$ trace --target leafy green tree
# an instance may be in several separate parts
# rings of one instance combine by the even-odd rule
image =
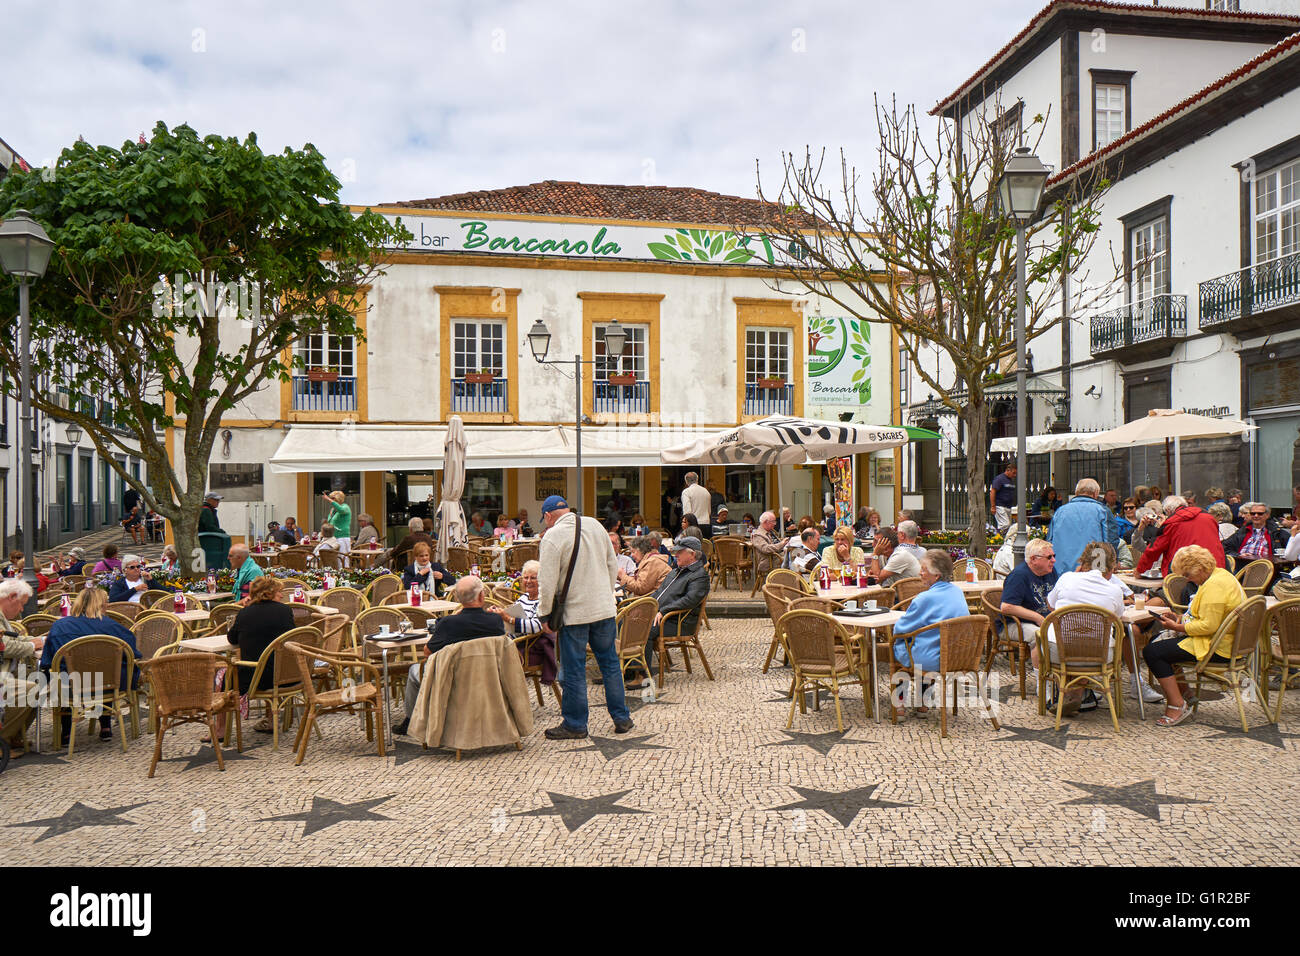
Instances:
[[[891,323],[914,371],[965,427],[971,553],[984,555],[988,493],[984,485],[991,411],[986,391],[1001,362],[1014,356],[1016,228],[1000,209],[995,187],[1016,145],[998,126],[996,98],[991,114],[971,113],[960,133],[950,123],[940,123],[932,136],[921,131],[914,109],[876,103],[879,161],[867,184],[842,155],[837,181],[823,181],[824,156],[784,154],[781,182],[776,197],[766,196],[759,181],[759,199],[767,200],[770,219],[763,227],[774,245],[799,252],[784,263],[797,287],[835,303],[858,320]],[[1113,288],[1121,270],[1097,278],[1080,269],[1096,242],[1101,202],[1110,185],[1102,172],[1047,193],[1045,206],[1027,234],[1026,341],[1060,326],[1064,276],[1070,279],[1068,314],[1077,314]],[[1028,123],[1027,143],[1041,137],[1045,116]],[[810,354],[819,329],[809,322]]]
[[[286,380],[297,363],[290,347],[304,333],[360,334],[353,309],[370,283],[383,272],[383,246],[410,238],[406,230],[369,211],[356,217],[338,199],[340,184],[313,145],[266,155],[252,133],[242,141],[158,124],[151,137],[116,148],[79,142],[63,150],[53,167],[24,172],[15,168],[0,184],[0,215],[21,207],[30,211],[57,244],[48,271],[32,288],[33,376],[49,386],[33,391],[34,408],[79,424],[121,478],[142,493],[147,504],[171,522],[179,553],[197,555],[197,526],[212,448],[225,413],[275,379]],[[0,339],[0,364],[6,392],[14,393],[20,376],[16,335]],[[137,450],[147,464],[151,488],[124,471],[115,456]],[[15,315],[16,283],[0,276],[0,307]],[[167,447],[165,428],[181,425],[185,431],[176,455]]]

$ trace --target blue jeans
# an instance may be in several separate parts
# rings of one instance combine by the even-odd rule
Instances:
[[[586,731],[588,721],[588,709],[586,675],[586,650],[589,643],[600,668],[604,683],[607,709],[614,722],[628,721],[631,717],[626,705],[623,677],[615,646],[617,633],[615,619],[611,618],[586,624],[562,626],[559,633],[560,673],[558,678],[563,689],[562,712],[564,726],[571,730]]]

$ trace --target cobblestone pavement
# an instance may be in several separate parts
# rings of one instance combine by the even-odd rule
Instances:
[[[859,689],[845,693],[846,734],[836,733],[833,705],[797,716],[786,733],[788,669],[759,673],[771,630],[764,620],[716,620],[704,640],[716,681],[674,670],[660,700],[634,700],[636,730],[617,738],[592,686],[591,740],[550,742],[540,732],[559,720],[550,695],[521,753],[509,748],[453,756],[399,740],[397,755],[380,760],[351,716],[328,717],[303,766],[295,768],[286,742],[275,752],[268,738],[246,730],[247,750],[219,773],[195,726],[170,734],[155,779],[145,778],[153,739],[144,733],[124,755],[117,740],[81,742],[73,759],[24,756],[0,777],[0,857],[12,864],[566,864],[1162,864],[1294,864],[1300,861],[1300,828],[1294,810],[1300,692],[1289,692],[1280,727],[1264,724],[1258,705],[1250,706],[1251,735],[1242,736],[1231,697],[1203,704],[1196,721],[1168,730],[1138,720],[1134,701],[1115,734],[1105,709],[1080,716],[1058,736],[1030,701],[1014,696],[1000,707],[1001,731],[964,709],[941,740],[937,717],[876,723],[866,718]]]

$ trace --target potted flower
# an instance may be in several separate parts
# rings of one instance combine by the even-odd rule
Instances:
[[[610,385],[621,386],[628,386],[635,385],[637,380],[634,373],[612,373],[608,375],[608,381]]]
[[[761,389],[773,390],[778,389],[784,389],[788,383],[784,378],[764,377],[758,379],[758,387]]]
[[[465,377],[465,381],[469,384],[483,385],[484,384],[491,384],[494,380],[494,374],[492,370],[487,368],[483,368],[478,372],[468,372]]]
[[[313,367],[307,369],[307,377],[309,382],[334,382],[338,380],[339,376],[339,371],[337,367],[332,366],[330,367]]]

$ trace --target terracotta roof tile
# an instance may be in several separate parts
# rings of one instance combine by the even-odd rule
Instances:
[[[1195,109],[1227,88],[1275,63],[1279,59],[1300,52],[1300,31],[1258,55],[1232,72],[1222,77],[1106,146],[1094,151],[1049,179],[1048,186],[1054,185],[1082,170],[1122,150],[1139,138],[1174,119]]]
[[[965,94],[1049,21],[1056,13],[1068,10],[1088,11],[1121,15],[1135,15],[1215,21],[1252,22],[1282,26],[1289,24],[1300,30],[1300,18],[1272,13],[1217,11],[1200,8],[1155,6],[1148,4],[1129,4],[1109,2],[1105,0],[1053,0],[1031,19],[1027,26],[955,90],[930,110],[930,115],[938,115]]]
[[[760,225],[770,220],[779,207],[774,204],[687,187],[591,184],[551,180],[522,186],[462,193],[388,204],[395,207],[578,217],[582,218],[635,220],[730,225]]]

